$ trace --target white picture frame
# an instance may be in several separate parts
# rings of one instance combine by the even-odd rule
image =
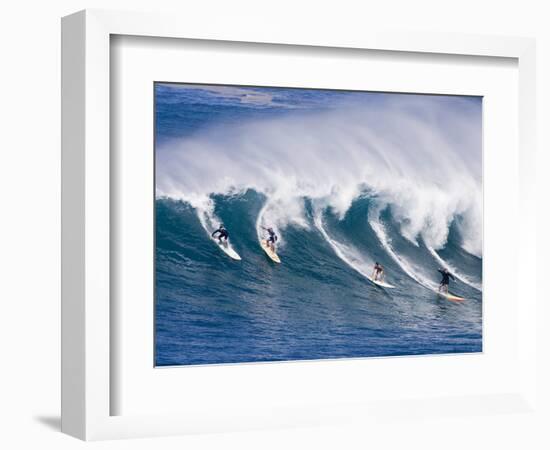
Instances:
[[[65,17],[62,23],[62,125],[62,417],[62,430],[66,433],[87,440],[164,435],[331,422],[341,420],[371,420],[379,414],[387,414],[389,407],[382,401],[347,403],[330,407],[330,413],[311,402],[299,408],[277,407],[270,413],[233,415],[231,409],[220,408],[220,414],[207,414],[201,411],[199,399],[193,408],[181,413],[112,415],[112,394],[118,387],[111,377],[113,329],[110,300],[112,290],[111,269],[111,184],[117,175],[110,168],[110,120],[111,94],[110,90],[111,36],[118,35],[297,46],[304,48],[329,48],[336,52],[348,49],[405,52],[421,55],[441,54],[509,58],[517,60],[519,81],[519,159],[518,208],[522,220],[516,259],[536,261],[534,186],[532,182],[535,170],[535,45],[533,39],[519,38],[441,34],[425,34],[354,30],[336,35],[328,33],[315,34],[293,29],[284,30],[255,23],[235,30],[230,23],[218,23],[210,29],[191,17],[175,17],[171,15],[88,10]],[[484,412],[498,412],[503,405],[520,412],[536,406],[536,294],[534,285],[525,290],[518,305],[517,328],[520,366],[514,389],[484,397]],[[475,413],[467,399],[437,398],[416,399],[410,410],[428,405],[462,411],[464,415]],[[534,272],[532,265],[518,268],[517,278],[525,280]],[[341,370],[355,370],[352,364],[341,366]],[[474,403],[483,397],[479,394],[469,399]],[[316,370],[311,364],[306,370]]]

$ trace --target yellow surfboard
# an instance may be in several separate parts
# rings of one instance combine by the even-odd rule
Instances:
[[[277,253],[273,252],[265,240],[262,240],[260,244],[265,253],[269,256],[270,259],[277,263],[281,263],[281,261]]]
[[[465,300],[465,298],[459,297],[449,293],[439,292],[437,293],[451,301],[461,302]]]

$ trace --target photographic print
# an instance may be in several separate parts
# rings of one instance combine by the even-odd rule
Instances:
[[[154,84],[155,124],[155,366],[170,366],[482,352],[482,97],[292,88],[189,84],[158,82]]]

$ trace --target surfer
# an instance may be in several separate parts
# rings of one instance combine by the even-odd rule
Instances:
[[[440,267],[437,271],[441,273],[442,279],[439,286],[439,292],[442,292],[442,289],[445,294],[449,293],[448,289],[449,285],[449,278],[451,278],[455,281],[455,277],[445,268],[441,269]]]
[[[227,230],[224,226],[223,224],[220,224],[219,228],[212,233],[212,238],[215,238],[216,233],[219,233],[218,238],[219,244],[222,244],[222,238],[224,238],[224,242],[228,242],[227,241],[229,235]]]
[[[271,250],[275,253],[275,243],[278,239],[277,235],[276,234],[273,229],[274,228],[268,227],[268,228],[261,226],[262,229],[266,230],[269,234],[269,236],[267,240],[266,238],[266,243]]]
[[[384,273],[384,269],[383,269],[382,265],[377,262],[375,262],[373,273],[372,277],[374,281],[382,281]]]

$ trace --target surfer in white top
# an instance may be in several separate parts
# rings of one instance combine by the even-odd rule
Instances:
[[[383,280],[384,272],[382,265],[377,262],[375,262],[372,278],[375,281],[381,281]]]
[[[277,235],[276,234],[273,229],[274,228],[269,227],[267,228],[262,226],[261,228],[268,232],[270,236],[266,239],[266,243],[269,247],[274,254],[275,252],[275,243],[278,239]]]
[[[211,236],[212,236],[214,239],[216,234],[219,234],[218,237],[219,244],[222,244],[222,237],[226,243],[229,235],[227,230],[224,226],[223,224],[220,224],[219,228],[213,232]]]

